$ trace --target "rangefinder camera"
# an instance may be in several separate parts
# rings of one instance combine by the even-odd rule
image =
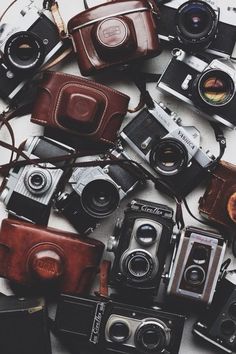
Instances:
[[[144,291],[151,295],[156,294],[159,286],[164,269],[167,255],[170,248],[171,238],[172,240],[174,222],[173,221],[173,210],[167,206],[138,199],[134,199],[125,211],[125,216],[123,222],[118,224],[114,231],[114,235],[109,238],[107,250],[114,253],[115,256],[110,274],[109,284],[116,287],[118,291],[125,291],[126,296],[130,291],[131,295],[135,290],[135,297],[137,294],[137,290],[140,292]]]
[[[161,103],[159,104],[155,103],[155,107],[149,110],[145,109],[140,112],[130,123],[126,125],[120,135],[123,140],[142,158],[147,161],[154,170],[160,177],[161,180],[177,195],[185,196],[195,188],[206,176],[208,168],[214,160],[214,156],[208,151],[205,153],[200,146],[200,132],[194,126],[183,126],[180,119],[176,113],[171,111]]]
[[[5,181],[5,186],[1,194],[0,198],[5,204],[10,215],[33,223],[47,225],[49,217],[53,197],[57,190],[60,181],[64,173],[62,167],[66,164],[66,160],[62,162],[56,162],[55,164],[47,163],[42,163],[40,165],[28,165],[20,167],[16,166],[11,169],[8,176]],[[45,137],[33,137],[26,140],[23,151],[30,159],[43,158],[49,158],[70,155],[75,151],[67,146]],[[19,161],[23,160],[23,158],[19,158]]]
[[[200,198],[199,203],[199,210],[201,215],[207,219],[215,223],[223,226],[231,230],[235,228],[236,220],[236,166],[228,162],[224,161],[220,161],[217,166],[212,173],[211,177],[209,181],[204,195]]]
[[[0,96],[4,99],[13,99],[25,84],[27,80],[30,80],[40,67],[45,64],[62,48],[63,44],[59,37],[57,26],[46,16],[46,11],[39,9],[35,6],[33,1],[29,1],[28,5],[21,10],[19,14],[12,16],[10,23],[2,23],[0,27],[0,52],[1,56],[0,63]]]
[[[184,102],[189,104],[192,108],[209,120],[215,121],[228,127],[234,130],[236,123],[235,113],[236,105],[235,87],[236,77],[236,72],[230,60],[198,57],[193,55],[188,54],[182,50],[175,48],[172,52],[173,57],[159,80],[157,87],[164,92],[172,95]]]
[[[171,273],[170,280],[168,286],[167,293],[172,296],[180,298],[178,299],[190,300],[207,305],[211,304],[215,290],[220,274],[226,247],[226,243],[223,237],[218,233],[193,227],[187,227],[182,233]]]
[[[99,241],[82,237],[76,234],[51,228],[44,228],[44,227],[12,219],[3,219],[0,235],[0,276],[6,278],[15,283],[23,286],[27,289],[36,288],[48,291],[49,289],[55,292],[59,291],[72,294],[86,294],[90,289],[93,280],[98,270],[100,261],[104,250],[104,244]]]
[[[224,4],[221,5],[225,7],[222,12],[214,0],[203,0],[205,1],[195,0],[186,1],[180,0],[173,0],[161,7],[161,14],[158,28],[159,38],[163,41],[171,44],[176,47],[180,46],[186,50],[186,51],[195,53],[206,49],[206,52],[222,57],[231,56],[233,52],[236,40],[236,14],[228,7]]]
[[[14,296],[0,296],[0,318],[1,334],[0,332],[1,349],[2,353],[13,354],[17,353],[32,354],[32,353],[39,354],[51,354],[51,348],[46,304],[43,298],[18,298]]]
[[[98,166],[92,167],[81,167],[74,169],[71,177],[69,183],[74,191],[70,194],[66,193],[61,193],[57,199],[56,206],[57,209],[62,212],[79,232],[89,232],[95,227],[99,220],[107,217],[113,213],[118,208],[120,201],[135,189],[142,180],[140,172],[137,167],[126,164],[122,165],[114,164],[103,167]],[[131,160],[123,150],[122,147],[110,151],[109,158],[114,161],[121,159]],[[101,162],[106,156],[99,158]]]
[[[83,76],[88,76],[108,68],[127,65],[132,62],[156,56],[160,53],[160,46],[157,32],[158,10],[154,0],[147,1],[141,0],[119,0],[98,5],[80,13],[71,19],[68,23],[68,31],[71,35],[75,52],[76,53],[80,70]]]
[[[177,354],[179,350],[185,318],[183,316],[154,309],[137,307],[116,302],[110,301],[104,301],[92,297],[84,298],[62,295],[59,301],[56,316],[56,325],[58,330],[62,335],[74,337],[78,347],[79,343],[87,342],[89,347],[94,349],[96,353],[139,354],[152,354],[156,353]]]
[[[209,310],[204,313],[204,317],[200,318],[195,324],[193,328],[193,334],[209,343],[210,344],[215,346],[215,349],[218,349],[227,353],[235,353],[236,349],[236,286],[232,282],[225,278],[220,281],[217,289],[211,306]]]

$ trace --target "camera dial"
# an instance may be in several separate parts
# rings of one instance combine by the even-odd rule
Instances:
[[[162,321],[158,321],[154,319],[146,319],[137,329],[135,335],[135,342],[137,349],[143,353],[155,353],[159,352],[160,353],[169,345],[170,341],[170,329]]]
[[[81,195],[81,202],[84,209],[88,214],[94,217],[99,218],[107,217],[108,216],[115,211],[119,204],[120,200],[119,192],[116,186],[108,180],[99,179],[88,183],[84,188]]]
[[[33,194],[44,194],[51,186],[52,182],[52,178],[50,172],[44,169],[39,169],[41,168],[33,167],[35,168],[30,168],[25,175],[24,180],[26,188]]]
[[[6,61],[8,62],[13,71],[15,70],[25,72],[29,72],[38,69],[42,64],[45,58],[45,53],[44,46],[42,41],[39,37],[34,34],[30,32],[18,32],[14,34],[7,40],[4,51]]]
[[[196,92],[195,93],[196,99],[200,100],[200,104],[203,104],[207,106],[217,107],[221,107],[227,105],[231,101],[234,96],[235,92],[235,86],[234,82],[228,73],[224,71],[217,69],[211,69],[204,72],[199,76],[198,76],[193,88]]]
[[[150,154],[150,163],[153,169],[159,173],[163,175],[173,175],[179,173],[183,168],[187,167],[188,159],[188,153],[184,145],[176,139],[166,138],[167,139],[160,140],[153,148]]]
[[[188,1],[181,5],[177,11],[176,16],[176,30],[177,36],[180,42],[189,49],[192,50],[198,48],[198,50],[208,47],[216,35],[217,30],[218,18],[213,8],[205,2],[197,0],[195,1]]]

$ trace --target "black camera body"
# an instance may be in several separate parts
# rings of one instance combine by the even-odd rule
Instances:
[[[64,161],[52,164],[47,162],[41,164],[42,167],[36,165],[16,166],[10,170],[9,175],[6,179],[5,185],[0,197],[5,204],[9,214],[17,218],[34,223],[43,225],[47,225],[50,213],[52,201],[65,170],[61,168],[68,162]],[[48,138],[41,136],[43,137],[33,137],[26,140],[23,152],[30,158],[49,158],[69,155],[73,153],[73,149]]]
[[[236,40],[236,36],[235,13],[228,8],[227,11],[221,11],[217,6],[214,0],[192,0],[188,1],[184,0],[174,0],[161,6],[161,14],[158,28],[159,38],[164,42],[166,42],[176,47],[181,47],[187,51],[193,53],[200,52],[206,49],[206,52],[223,57],[231,56],[233,52]]]
[[[181,235],[170,276],[170,280],[168,285],[167,292],[173,298],[178,299],[195,301],[195,303],[201,303],[207,306],[211,304],[220,274],[226,248],[226,242],[220,234],[215,232],[194,227],[188,227],[182,231]]]
[[[0,334],[1,348],[1,352],[5,354],[14,354],[18,353],[31,354],[33,353],[38,354],[52,354],[51,349],[50,338],[47,320],[47,310],[45,302],[42,298],[23,298],[19,299],[14,296],[2,296],[0,298],[0,324],[1,330]]]
[[[123,140],[142,158],[147,161],[154,170],[159,176],[162,181],[177,195],[185,196],[195,188],[206,176],[208,167],[214,159],[213,155],[204,152],[200,146],[200,133],[194,126],[181,126],[181,120],[176,113],[171,111],[161,103],[159,104],[155,103],[155,107],[149,110],[145,109],[140,112],[130,123],[126,125],[120,135]],[[158,184],[158,188],[162,187]]]
[[[69,181],[73,191],[72,193],[63,193],[59,195],[55,206],[57,210],[63,214],[80,233],[87,233],[93,230],[101,219],[105,218],[112,214],[118,207],[121,200],[134,190],[142,181],[141,175],[137,167],[126,164],[122,165],[109,163],[104,167],[97,166],[91,167],[83,167],[75,168]],[[126,153],[119,147],[110,151],[109,158],[114,161],[121,159],[125,159],[130,160]],[[98,161],[102,161],[106,156],[98,158]]]
[[[25,8],[21,10],[18,16],[13,18],[13,23],[2,24],[0,28],[0,50],[2,57],[0,60],[0,96],[4,99],[13,99],[22,88],[27,80],[31,79],[33,74],[44,64],[45,64],[62,48],[63,44],[60,39],[57,27],[44,13],[46,11],[37,9],[31,2]]]
[[[109,284],[121,292],[125,292],[126,296],[139,294],[156,295],[164,269],[168,252],[170,248],[171,241],[173,233],[173,210],[165,205],[154,203],[147,201],[135,199],[129,205],[125,212],[125,216],[122,223],[114,229],[114,236],[110,237],[108,244],[108,251],[113,252],[115,256],[110,275]]]
[[[189,104],[193,109],[202,115],[208,120],[215,121],[228,127],[234,129],[236,125],[236,119],[234,113],[236,109],[236,97],[235,93],[236,75],[235,69],[230,61],[226,61],[222,59],[215,59],[206,56],[202,57],[188,54],[182,50],[175,48],[172,52],[173,57],[160,79],[158,83],[157,88],[168,94],[172,95],[184,102]]]
[[[226,278],[223,278],[220,282],[217,289],[211,306],[209,310],[204,313],[204,318],[199,319],[195,324],[193,328],[193,334],[215,346],[217,348],[227,353],[234,353],[236,350],[236,286]]]
[[[91,297],[86,299],[72,296],[61,295],[57,309],[56,320],[56,325],[60,334],[74,338],[77,344],[76,347],[82,343],[87,341],[94,348],[97,353],[109,354],[113,353],[122,354],[160,353],[173,354],[177,354],[179,350],[184,323],[185,318],[182,316],[157,310],[137,307],[116,302]]]

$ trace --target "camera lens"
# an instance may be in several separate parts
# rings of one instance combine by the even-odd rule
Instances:
[[[128,265],[128,269],[131,274],[136,277],[144,277],[149,272],[150,266],[148,261],[145,256],[139,255],[135,255],[129,260]]]
[[[187,283],[194,286],[198,286],[202,284],[204,282],[205,278],[205,272],[202,267],[196,266],[191,266],[186,269],[184,276]]]
[[[81,196],[81,202],[85,211],[92,216],[97,218],[101,218],[109,216],[118,207],[120,200],[119,192],[115,185],[110,182],[106,180],[96,180],[87,184],[84,189]]]
[[[136,232],[136,238],[139,243],[143,246],[149,246],[153,244],[156,240],[157,236],[157,231],[154,226],[153,226],[149,224],[144,224],[140,226],[139,226]]]
[[[232,319],[236,320],[236,302],[235,302],[231,304],[229,308],[228,312]]]
[[[233,81],[231,77],[226,72],[216,69],[211,69],[202,74],[198,80],[197,88],[199,97],[205,104],[216,107],[219,106],[223,106],[229,103],[233,97],[235,92],[235,86]]]
[[[38,168],[30,168],[25,175],[24,182],[25,180],[25,185],[30,192],[34,194],[42,194],[46,192],[50,187],[52,183],[52,181],[51,174],[46,170],[42,170]]]
[[[208,255],[207,249],[201,246],[198,246],[194,248],[192,256],[193,258],[194,263],[200,264],[204,264],[206,262]]]
[[[155,170],[161,174],[166,175],[173,175],[179,173],[187,164],[187,160],[188,154],[186,149],[184,145],[178,141],[173,139],[164,139],[158,143],[152,150],[150,156],[150,164]]]
[[[45,55],[44,46],[40,38],[34,34],[29,32],[18,32],[11,36],[7,41],[5,47],[5,53],[6,59],[11,67],[16,70],[26,71],[30,71],[38,69],[44,61]]]
[[[157,353],[162,352],[169,343],[169,332],[167,328],[165,330],[165,326],[164,322],[163,325],[158,323],[158,322],[151,321],[141,325],[137,330],[135,334],[135,340],[137,349],[145,353]]]
[[[117,321],[113,323],[112,324],[109,329],[109,336],[111,340],[112,341],[118,343],[122,343],[126,341],[129,337],[130,335],[130,331],[129,327],[127,323],[123,321]]]
[[[181,42],[186,45],[191,46],[195,46],[199,45],[203,48],[208,46],[214,38],[217,28],[217,22],[218,22],[216,14],[212,7],[202,1],[189,1],[180,6],[176,15],[176,30]]]
[[[236,329],[236,327],[235,323],[231,320],[227,320],[223,321],[221,325],[221,329],[222,333],[226,336],[230,336],[234,334]]]

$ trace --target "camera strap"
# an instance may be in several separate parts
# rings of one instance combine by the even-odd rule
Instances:
[[[95,295],[99,297],[107,299],[109,297],[108,284],[109,275],[111,266],[111,262],[107,260],[103,260],[100,266],[99,277],[99,290],[97,291],[95,291]]]
[[[214,131],[216,140],[219,144],[220,150],[218,157],[210,164],[208,168],[210,172],[215,168],[218,162],[219,161],[220,161],[224,154],[226,147],[226,139],[220,125],[219,124],[214,122],[210,122],[210,124]]]

